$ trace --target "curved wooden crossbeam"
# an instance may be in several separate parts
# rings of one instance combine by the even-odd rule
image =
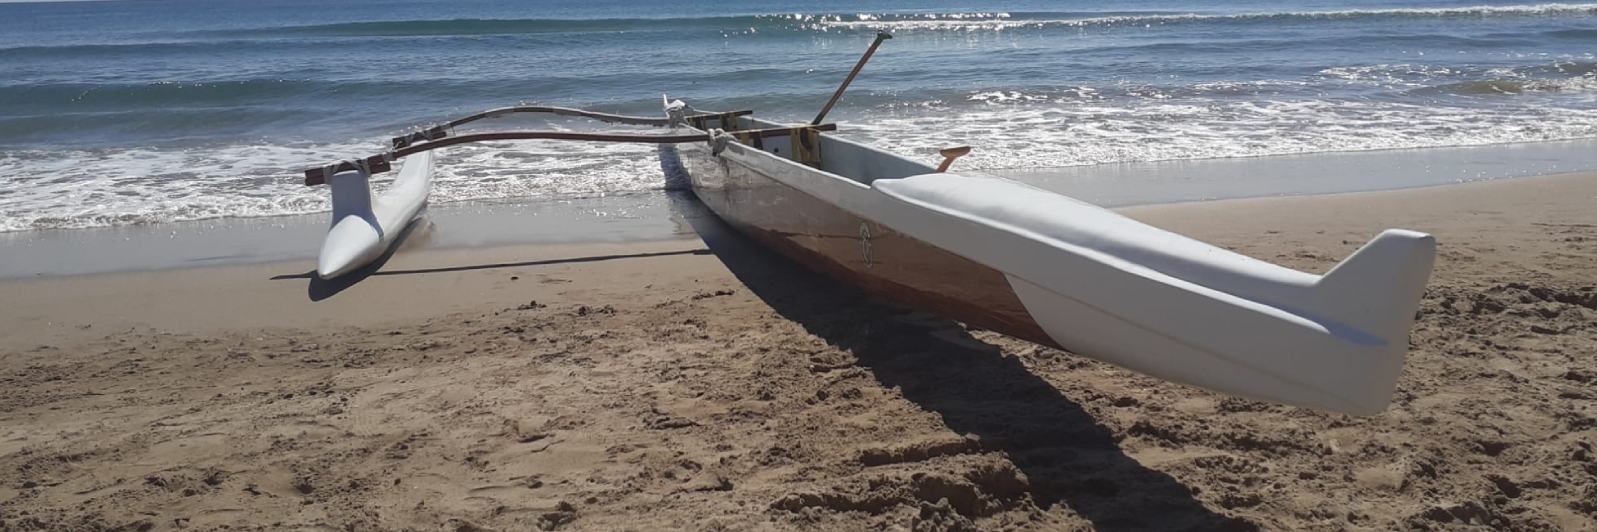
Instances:
[[[493,109],[471,115],[392,139],[391,143],[394,149],[402,149],[416,142],[437,140],[449,136],[448,131],[456,127],[480,120],[503,117],[515,114],[549,114],[589,118],[603,122],[633,125],[666,126],[670,125],[668,118],[643,117],[602,113],[572,108],[548,106],[512,106]],[[685,117],[690,125],[701,128],[705,119],[719,118],[723,119],[753,114],[753,110],[741,110],[723,113],[702,113]]]
[[[363,162],[367,169],[373,174],[390,171],[392,160],[427,151],[467,143],[510,140],[565,140],[578,141],[671,144],[709,141],[710,137],[703,133],[679,135],[648,135],[587,133],[560,131],[511,131],[473,134],[438,139],[402,148],[394,151],[365,158]],[[800,131],[809,132],[834,131],[837,124],[823,124],[791,127],[737,131],[735,135],[741,139],[748,139],[787,136]],[[325,184],[327,178],[338,173],[357,170],[357,164],[350,161],[343,161],[332,166],[305,169],[305,185],[310,186]]]
[[[632,125],[643,125],[664,126],[669,125],[668,119],[661,117],[642,117],[602,113],[572,108],[545,106],[514,106],[494,109],[460,118],[447,123],[447,127],[455,127],[483,119],[504,117],[512,114],[535,113],[544,113],[565,116],[575,116],[598,120],[602,122]],[[689,119],[724,115],[737,116],[752,114],[752,109],[726,113],[704,113],[696,115],[689,115]]]

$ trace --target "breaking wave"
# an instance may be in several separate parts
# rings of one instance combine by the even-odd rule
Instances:
[[[1411,90],[1409,94],[1421,95],[1444,94],[1467,96],[1502,96],[1529,93],[1582,93],[1597,92],[1597,76],[1587,75],[1582,77],[1557,80],[1533,79],[1504,79],[1467,81]]]

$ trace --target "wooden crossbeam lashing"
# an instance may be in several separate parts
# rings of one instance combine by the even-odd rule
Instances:
[[[685,118],[691,126],[700,129],[708,129],[707,125],[710,120],[714,120],[718,121],[721,129],[728,131],[735,131],[738,127],[737,117],[749,115],[753,111],[732,111],[734,112],[691,115]]]
[[[375,155],[364,159],[368,169],[374,174],[392,170],[389,161],[417,153],[465,143],[511,140],[557,140],[667,144],[702,142],[708,141],[709,137],[703,133],[679,135],[648,135],[585,133],[561,131],[511,131],[473,134],[441,138],[407,146],[386,154]],[[835,131],[837,124],[823,124],[818,125],[737,131],[739,139],[755,139],[786,136],[801,132]],[[328,178],[338,173],[358,170],[357,166],[348,160],[329,166],[305,169],[305,185],[310,186],[325,184]]]
[[[406,147],[418,142],[431,141],[450,136],[448,130],[443,126],[435,126],[418,131],[409,134],[391,139],[391,143],[392,149],[398,150]]]

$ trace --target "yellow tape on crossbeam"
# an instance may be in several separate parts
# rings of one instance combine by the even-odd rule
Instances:
[[[819,140],[814,131],[807,126],[801,126],[790,129],[790,148],[794,156],[793,161],[812,166],[819,163]]]

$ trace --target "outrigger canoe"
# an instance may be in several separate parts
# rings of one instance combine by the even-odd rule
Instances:
[[[1387,408],[1404,364],[1410,330],[1434,261],[1436,243],[1431,235],[1398,229],[1383,232],[1322,276],[1268,263],[1160,229],[1075,199],[978,171],[946,171],[963,149],[946,150],[939,167],[835,136],[836,125],[820,123],[825,111],[810,125],[788,126],[754,118],[749,111],[700,114],[680,102],[666,106],[666,118],[621,117],[557,108],[508,108],[487,113],[552,112],[673,128],[665,135],[612,135],[526,131],[453,136],[439,127],[423,131],[419,145],[396,139],[393,153],[307,172],[307,184],[444,146],[477,140],[550,139],[660,143],[675,151],[662,164],[680,164],[696,195],[718,216],[760,243],[816,271],[906,306],[1043,345],[1055,347],[1159,378],[1236,396],[1355,415],[1373,415]]]
[[[1404,364],[1409,331],[1434,261],[1436,241],[1429,235],[1402,229],[1383,232],[1323,276],[1278,266],[1156,228],[1072,198],[980,172],[941,172],[926,164],[828,134],[800,128],[784,142],[713,141],[676,147],[696,194],[712,211],[748,236],[814,270],[911,307],[1043,345],[1052,346],[1160,378],[1238,396],[1359,415],[1385,410]],[[710,127],[736,139],[737,131],[774,128],[778,125],[745,116],[711,120]]]

